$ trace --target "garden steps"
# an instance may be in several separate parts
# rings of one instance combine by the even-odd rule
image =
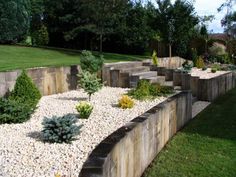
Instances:
[[[165,82],[165,77],[163,76],[156,76],[152,77],[144,78],[149,81],[151,82],[149,83],[157,83],[161,85],[163,85]]]
[[[138,61],[139,62],[121,62],[115,63],[105,64],[105,67],[107,67],[111,70],[120,70],[126,68],[134,68],[138,67],[143,66],[143,63]]]
[[[130,87],[136,87],[138,83],[138,81],[143,79],[150,80],[154,79],[154,77],[156,77],[155,79],[157,79],[157,72],[153,71],[147,71],[149,72],[145,72],[135,73],[130,76]]]
[[[120,69],[121,74],[122,73],[130,73],[131,74],[143,72],[149,72],[150,70],[150,68],[146,66],[140,66],[136,67],[124,68]]]

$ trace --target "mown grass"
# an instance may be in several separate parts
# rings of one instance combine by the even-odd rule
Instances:
[[[80,63],[80,51],[73,50],[57,49],[51,49],[37,48],[18,46],[0,45],[0,71],[29,68],[35,67],[52,66],[61,66],[76,65]],[[107,62],[130,61],[141,60],[146,58],[148,57],[143,56],[129,55],[119,54],[107,53],[103,53],[104,58],[106,63]],[[98,55],[98,52],[94,52],[95,55]]]
[[[204,111],[201,113],[186,127],[171,140],[146,171],[143,176],[146,177],[236,177],[236,88],[224,96],[221,97],[217,100]]]

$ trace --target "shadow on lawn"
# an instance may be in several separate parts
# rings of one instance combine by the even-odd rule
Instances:
[[[183,131],[185,133],[199,134],[202,135],[215,138],[226,139],[236,141],[236,89],[233,89],[225,95],[220,97],[205,110],[198,115]]]

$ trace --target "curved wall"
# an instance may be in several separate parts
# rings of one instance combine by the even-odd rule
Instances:
[[[154,107],[142,115],[136,118],[126,125],[119,129],[108,137],[97,146],[86,161],[80,173],[79,177],[140,177],[152,161],[165,145],[174,135],[180,129],[192,118],[192,106],[191,93],[187,91],[174,95],[164,102]]]

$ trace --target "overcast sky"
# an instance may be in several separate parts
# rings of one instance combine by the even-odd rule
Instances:
[[[221,4],[225,2],[225,0],[195,0],[194,6],[196,11],[199,16],[210,15],[214,15],[215,17],[211,24],[210,22],[209,25],[208,30],[211,31],[211,29],[214,33],[218,33],[223,32],[223,28],[221,26],[221,20],[224,16],[225,15],[225,11],[223,11],[219,13],[217,11],[217,7],[218,9],[221,5]],[[154,2],[155,2],[155,0],[151,0]],[[173,2],[176,0],[172,0]]]
[[[225,0],[196,0],[195,4],[194,4],[196,12],[201,16],[208,15],[214,15],[215,17],[215,19],[209,25],[209,30],[213,30],[214,33],[223,32],[223,28],[221,26],[221,20],[224,16],[226,12],[224,11],[220,12],[217,12],[217,7],[218,9],[221,5],[221,4],[225,2]]]

